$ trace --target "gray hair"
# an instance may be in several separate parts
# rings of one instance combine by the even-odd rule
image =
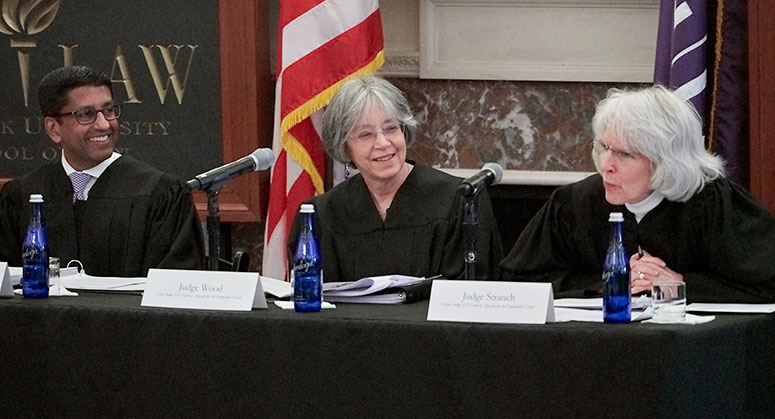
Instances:
[[[417,122],[402,92],[388,81],[376,76],[367,76],[348,81],[339,90],[325,109],[322,122],[322,130],[323,144],[327,153],[334,159],[342,163],[347,163],[351,162],[346,146],[346,142],[352,131],[364,112],[374,104],[380,104],[390,116],[403,126],[403,130],[407,144],[412,142],[416,134]]]
[[[701,119],[692,105],[665,87],[656,86],[633,91],[610,89],[607,96],[598,104],[592,122],[595,141],[600,141],[605,132],[609,131],[622,142],[623,146],[646,157],[651,162],[652,172],[650,188],[664,195],[668,200],[684,202],[703,189],[705,183],[725,175],[723,159],[705,150]],[[596,169],[600,172],[599,155],[593,151],[592,155]]]

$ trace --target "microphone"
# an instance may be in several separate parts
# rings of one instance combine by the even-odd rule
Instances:
[[[258,148],[251,154],[233,162],[226,164],[203,173],[188,181],[187,184],[193,192],[200,189],[207,189],[221,184],[237,176],[247,172],[265,170],[271,167],[275,159],[273,151],[268,148]]]
[[[489,185],[497,184],[501,181],[503,174],[503,170],[499,164],[495,163],[486,163],[479,172],[465,180],[458,186],[457,191],[458,194],[463,197],[467,197],[475,195],[483,188]]]

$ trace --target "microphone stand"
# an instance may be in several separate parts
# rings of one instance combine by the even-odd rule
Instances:
[[[207,234],[208,232],[209,266],[209,270],[214,271],[219,271],[220,251],[220,234],[219,211],[219,207],[218,196],[222,185],[218,185],[207,189],[206,190],[208,197]]]
[[[250,259],[250,255],[246,252],[241,251],[235,252],[230,261],[226,259],[221,258],[221,231],[219,217],[219,193],[224,183],[214,184],[202,190],[207,193],[208,199],[207,231],[208,241],[208,269],[211,271],[228,270],[244,272],[248,270]]]
[[[465,216],[463,226],[464,231],[465,253],[464,252],[465,267],[464,276],[466,280],[472,280],[476,279],[477,240],[478,223],[477,202],[478,192],[472,195],[465,197],[464,206],[464,214]]]

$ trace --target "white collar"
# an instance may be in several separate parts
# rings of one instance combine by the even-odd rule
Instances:
[[[636,203],[625,203],[625,207],[632,213],[634,214],[637,222],[639,223],[644,216],[650,211],[658,206],[664,198],[664,195],[654,190],[651,194],[641,201]]]
[[[121,157],[121,154],[113,152],[111,156],[101,162],[97,165],[91,168],[82,171],[82,173],[86,173],[90,175],[95,178],[99,178],[102,173],[116,160]],[[72,173],[77,171],[66,161],[64,149],[62,153],[61,159],[62,165],[65,171],[68,176]]]

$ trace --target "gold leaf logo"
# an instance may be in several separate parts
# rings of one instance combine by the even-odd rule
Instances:
[[[25,108],[29,103],[29,81],[31,65],[30,58],[30,50],[37,46],[36,40],[30,36],[42,32],[52,23],[58,11],[60,4],[60,0],[0,0],[0,32],[11,36],[10,43],[11,48],[17,49],[17,54]]]
[[[59,9],[60,0],[0,0],[0,32],[10,35],[31,35],[42,32],[52,23]]]

